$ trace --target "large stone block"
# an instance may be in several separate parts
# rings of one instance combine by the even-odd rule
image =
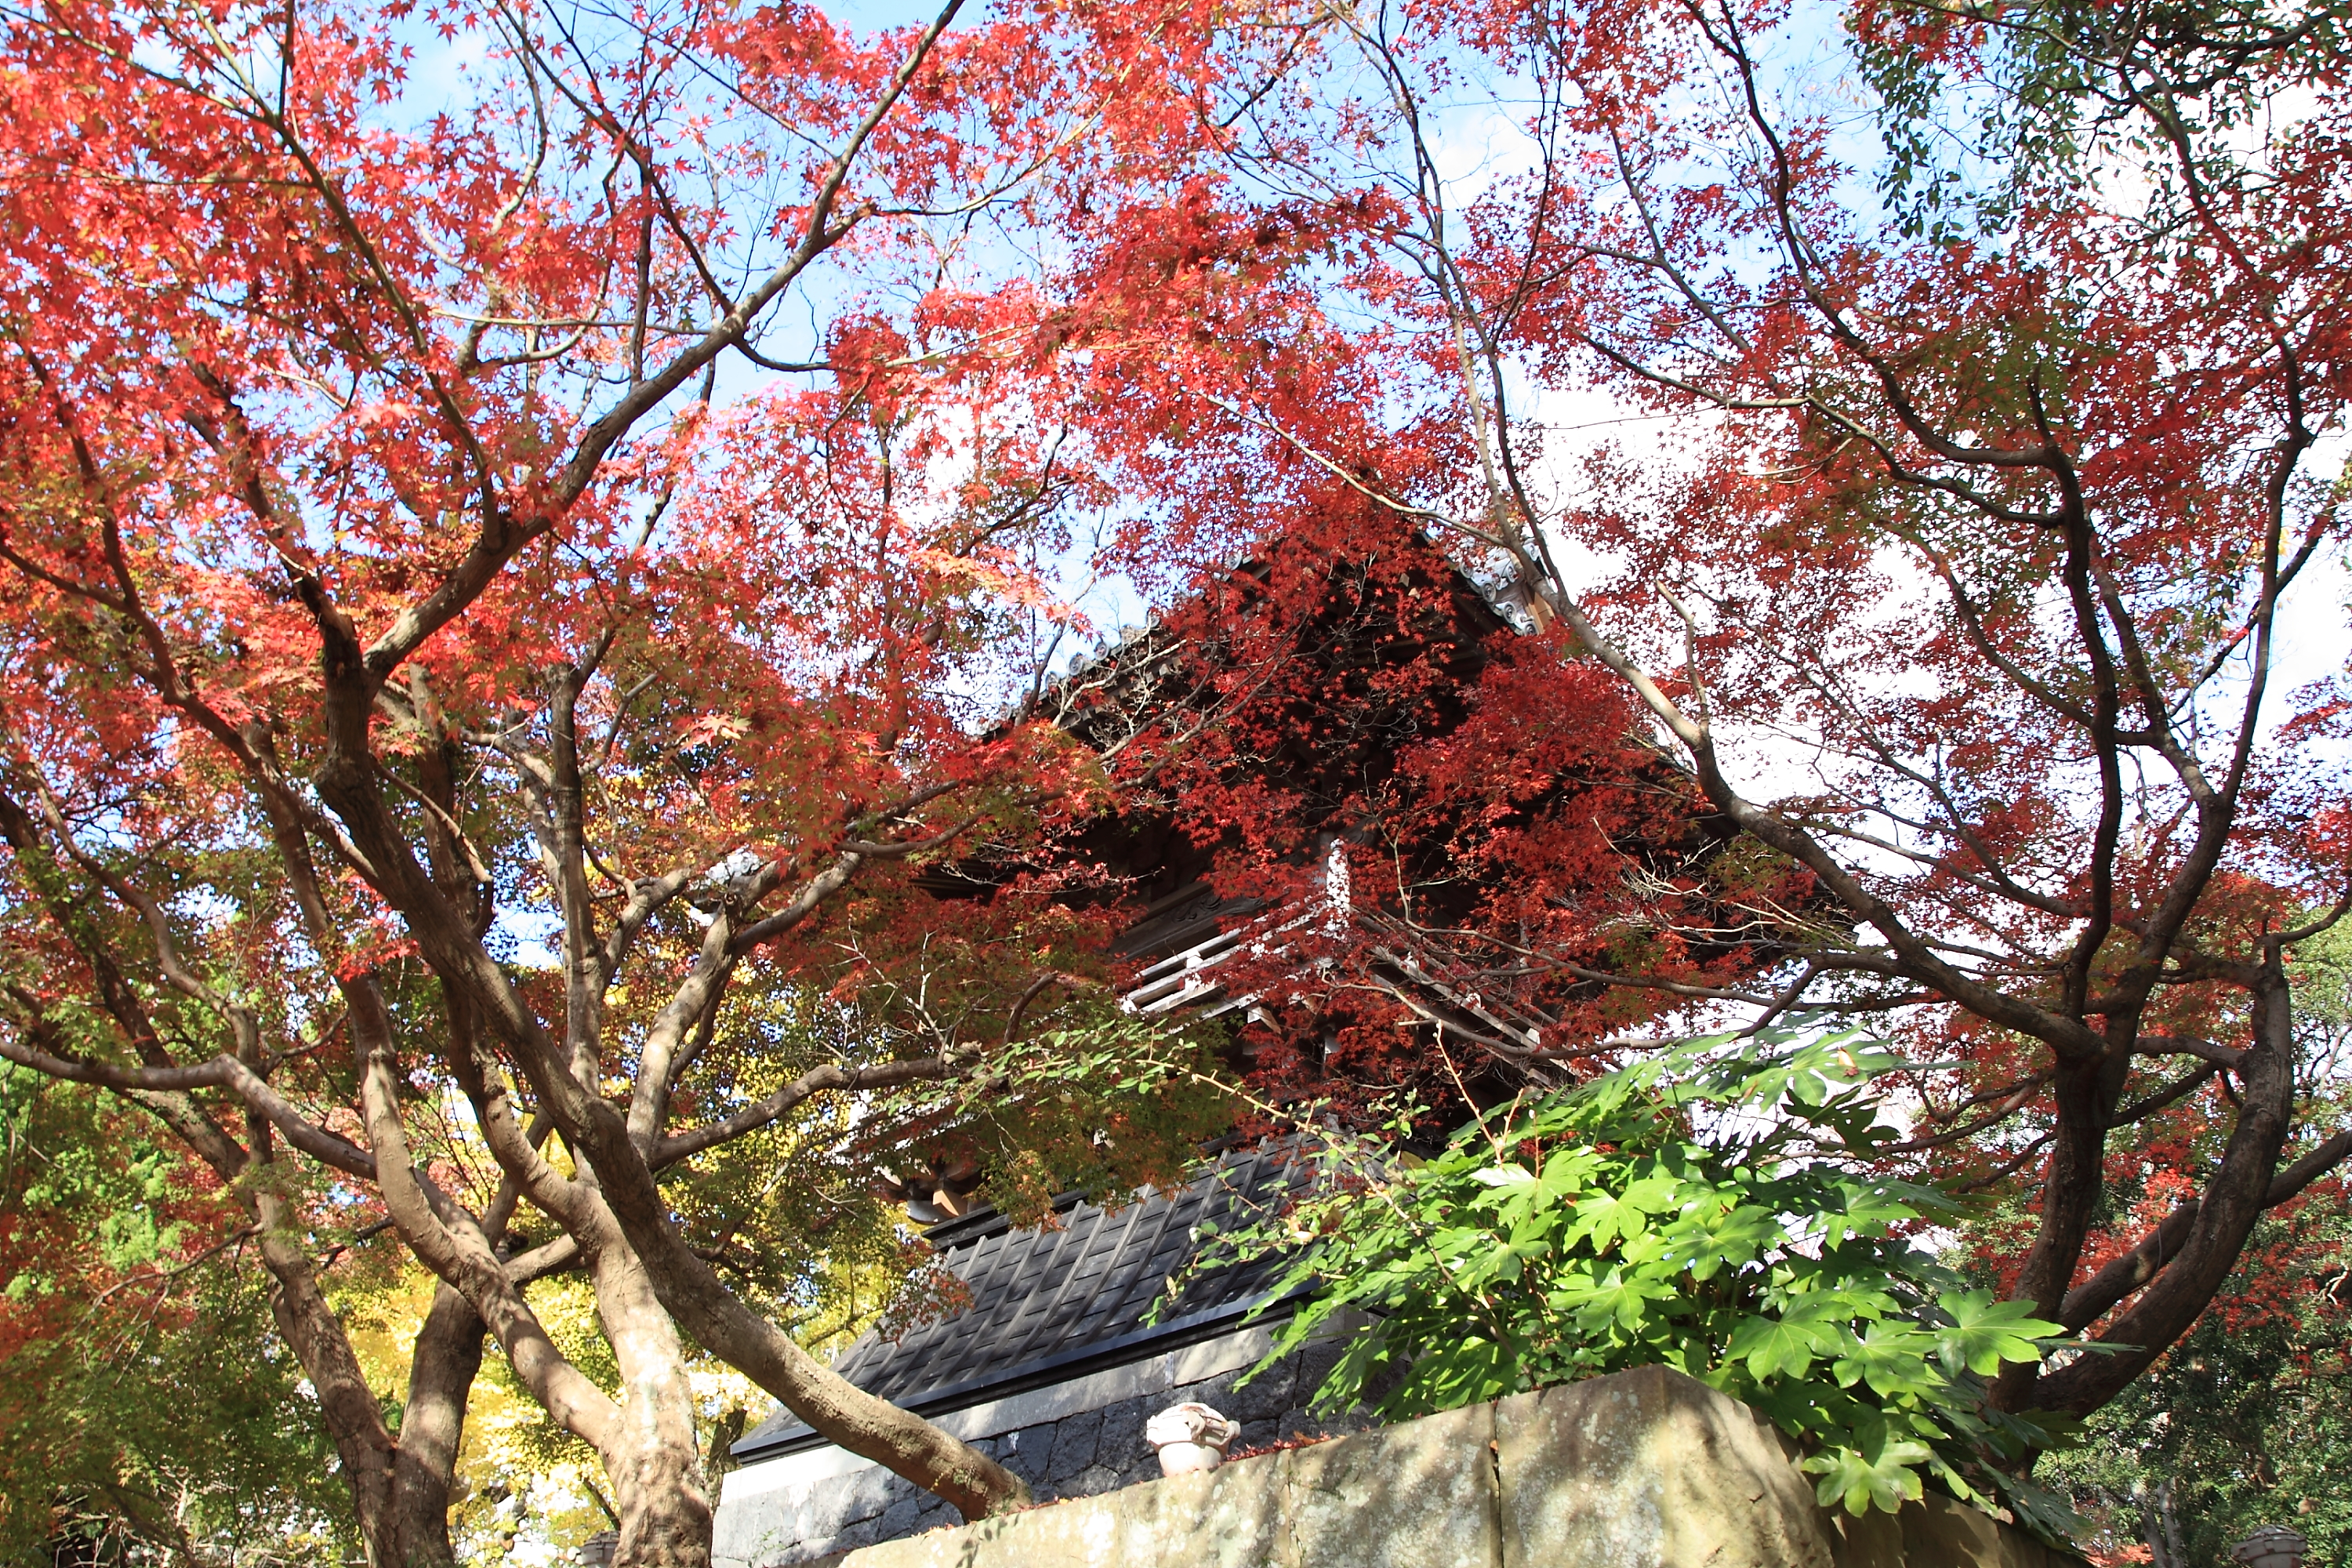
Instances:
[[[855,1568],[1136,1568],[1162,1563],[1190,1568],[1288,1568],[1280,1550],[1282,1486],[1274,1475],[1280,1455],[1210,1472],[1173,1478],[867,1548],[848,1558]]]
[[[1089,1412],[1065,1418],[1055,1426],[1047,1472],[1048,1479],[1058,1486],[1072,1479],[1095,1462],[1102,1419],[1101,1412]]]
[[[1831,1541],[1836,1568],[1906,1568],[1903,1525],[1897,1517],[1874,1509],[1865,1515],[1854,1516],[1839,1509],[1824,1510],[1823,1526]]]
[[[2053,1552],[2021,1530],[2004,1526],[1982,1512],[1933,1494],[1906,1506],[1901,1516],[1904,1568],[2070,1568],[2080,1562],[2070,1554]]]
[[[1496,1521],[1493,1405],[1480,1405],[1391,1427],[1283,1453],[1288,1542],[1282,1568],[1496,1568],[1503,1560]]]
[[[1758,1413],[1681,1373],[1657,1366],[1507,1398],[1496,1405],[1495,1426],[1500,1473],[1500,1526],[1504,1568],[1560,1568],[1566,1564],[1642,1568],[1835,1568],[1834,1553],[1810,1485],[1788,1458],[1773,1428]]]
[[[1275,1420],[1305,1399],[1297,1394],[1296,1371],[1290,1363],[1278,1363],[1265,1373],[1243,1384],[1240,1373],[1234,1373],[1214,1396],[1187,1393],[1185,1397],[1200,1397],[1230,1417],[1243,1423]]]
[[[1751,1409],[1666,1369],[1643,1369],[1229,1464],[1212,1473],[1159,1479],[962,1527],[884,1542],[850,1552],[840,1568],[2081,1568],[2081,1563],[1980,1513],[1938,1498],[1859,1519],[1822,1509],[1775,1430]],[[872,1520],[844,1532],[845,1544],[880,1525]]]

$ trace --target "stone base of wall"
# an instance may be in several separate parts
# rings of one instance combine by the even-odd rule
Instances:
[[[1151,1414],[1190,1399],[1209,1405],[1240,1424],[1236,1449],[1299,1437],[1363,1430],[1367,1418],[1318,1419],[1305,1408],[1341,1350],[1338,1342],[1311,1344],[1241,1387],[1235,1384],[1267,1352],[1269,1331],[1257,1328],[1202,1342],[1109,1371],[939,1416],[936,1423],[1023,1477],[1041,1501],[1087,1497],[1125,1489],[1159,1475],[1158,1459],[1142,1435]],[[873,1463],[828,1447],[753,1462],[726,1477],[714,1524],[714,1568],[791,1568],[834,1560],[845,1552],[961,1521],[959,1515],[933,1495]]]
[[[839,1568],[2081,1568],[2080,1562],[1985,1515],[1938,1499],[1861,1521],[1822,1510],[1771,1426],[1747,1406],[1664,1368],[1650,1368],[1508,1399],[1295,1449],[1233,1462],[1210,1474],[1168,1479],[847,1552]]]

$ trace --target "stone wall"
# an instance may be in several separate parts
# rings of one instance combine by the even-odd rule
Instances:
[[[847,1552],[837,1568],[2081,1568],[2080,1562],[1981,1513],[1937,1499],[1860,1521],[1821,1509],[1775,1431],[1751,1410],[1681,1374],[1653,1367],[1228,1464],[1211,1474],[1167,1479]]]
[[[1129,1487],[1159,1474],[1157,1460],[1142,1434],[1150,1415],[1187,1399],[1207,1404],[1241,1424],[1236,1450],[1291,1438],[1362,1430],[1370,1423],[1361,1419],[1318,1420],[1304,1408],[1340,1351],[1337,1342],[1311,1344],[1241,1387],[1237,1382],[1266,1352],[1269,1333],[1260,1328],[1214,1339],[1105,1372],[936,1417],[938,1424],[1021,1475],[1042,1501],[1086,1497]],[[714,1525],[714,1568],[793,1568],[960,1521],[939,1499],[870,1462],[827,1446],[753,1462],[726,1477]]]

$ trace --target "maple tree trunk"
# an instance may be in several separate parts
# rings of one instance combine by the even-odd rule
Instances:
[[[369,1568],[404,1568],[394,1505],[394,1445],[342,1327],[319,1289],[309,1259],[298,1246],[265,1229],[259,1249],[274,1281],[268,1296],[274,1321],[311,1384],[352,1495],[355,1519]],[[259,1202],[266,1214],[278,1205],[267,1194]]]
[[[438,1284],[412,1354],[408,1400],[404,1409],[394,1461],[394,1517],[404,1565],[429,1568],[456,1562],[446,1525],[451,1489],[468,1396],[483,1359],[485,1325],[462,1295],[446,1282]]]
[[[369,1568],[441,1568],[455,1562],[446,1515],[467,1402],[480,1364],[483,1330],[480,1320],[457,1293],[445,1286],[437,1290],[413,1353],[408,1400],[398,1436],[389,1432],[342,1324],[317,1286],[315,1271],[302,1248],[265,1229],[259,1249],[273,1279],[269,1298],[274,1321],[313,1386],[352,1496],[355,1520]],[[278,1199],[264,1194],[256,1205],[268,1220],[284,1218]]]
[[[637,1255],[662,1305],[706,1350],[743,1372],[827,1440],[885,1466],[940,1496],[971,1520],[1019,1507],[1030,1500],[1026,1484],[991,1458],[923,1418],[866,1393],[820,1362],[793,1339],[749,1308],[669,1229],[653,1178],[631,1144],[621,1112],[564,1075],[550,1078],[543,1091],[554,1114],[602,1177],[610,1215]]]
[[[2252,990],[2255,1002],[2253,1026],[2234,1070],[2242,1087],[2237,1114],[2221,1160],[2199,1195],[2159,1227],[2136,1279],[2119,1270],[2119,1281],[2147,1287],[2100,1334],[2109,1352],[2082,1356],[2031,1382],[1996,1386],[1996,1394],[2013,1409],[2033,1405],[2087,1415],[2111,1399],[2191,1328],[2222,1286],[2263,1213],[2302,1190],[2295,1171],[2281,1172],[2280,1162],[2293,1123],[2295,1091],[2291,989],[2275,959]],[[2079,1236],[2052,1293],[2034,1297],[2043,1314],[2080,1331],[2128,1290],[2109,1294],[2099,1275],[2072,1291],[2065,1289],[2081,1260]],[[2086,1176],[2071,1175],[2063,1193],[2070,1206],[2095,1202],[2104,1178],[2096,1163]],[[2343,1156],[2324,1144],[2311,1163],[2324,1167]],[[2062,1195],[2053,1166],[2051,1199]]]
[[[669,1227],[655,1181],[630,1141],[622,1113],[556,1067],[542,1091],[553,1115],[599,1178],[592,1211],[577,1222],[593,1240],[605,1224],[614,1227],[631,1258],[633,1282],[638,1269],[667,1315],[663,1323],[682,1326],[702,1348],[746,1373],[820,1435],[918,1483],[973,1520],[1024,1505],[1030,1498],[1026,1483],[979,1451],[921,1417],[866,1393],[820,1362],[789,1335],[744,1305]],[[551,1054],[525,1053],[525,1060],[547,1068]],[[684,1457],[694,1460],[690,1437]]]
[[[703,1482],[694,1423],[693,1395],[677,1329],[656,1296],[646,1271],[618,1233],[601,1237],[590,1257],[599,1313],[619,1366],[624,1392],[621,1420],[609,1466],[620,1522],[616,1563],[626,1568],[701,1568],[709,1562],[712,1513]]]
[[[617,1404],[570,1363],[551,1343],[478,1222],[433,1191],[413,1168],[399,1110],[389,1017],[372,982],[360,978],[344,985],[354,1034],[371,1044],[362,1088],[386,1205],[412,1249],[497,1332],[519,1377],[558,1422],[595,1447],[612,1486],[621,1526],[617,1562],[629,1567],[699,1568],[709,1561],[711,1511],[702,1487],[690,1386],[678,1338],[638,1263],[589,1184],[566,1183],[506,1139],[503,1121],[491,1140],[566,1226],[589,1264],[600,1317],[618,1363],[624,1395]]]
[[[2078,1050],[2060,1054],[2053,1077],[2053,1096],[2057,1113],[2053,1147],[2044,1166],[2040,1223],[2012,1292],[2016,1298],[2033,1302],[2042,1316],[2055,1321],[2094,1223],[2103,1185],[2108,1121],[2117,1107],[2122,1081],[2112,1055],[2086,1055]],[[1993,1402],[2001,1408],[2017,1409],[2041,1401],[2032,1391],[2043,1369],[2028,1363],[2006,1367],[1993,1384]]]
[[[397,1436],[389,1432],[341,1322],[319,1289],[311,1262],[299,1247],[265,1230],[260,1249],[273,1279],[270,1301],[274,1321],[315,1389],[322,1417],[339,1455],[369,1568],[439,1568],[456,1562],[447,1527],[447,1509],[467,1400],[484,1352],[482,1322],[457,1291],[440,1286],[414,1349],[407,1401]],[[277,1216],[278,1201],[264,1194],[257,1206]]]

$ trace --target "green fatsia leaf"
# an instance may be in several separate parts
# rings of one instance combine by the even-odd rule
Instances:
[[[1572,1313],[1579,1327],[1590,1331],[1601,1331],[1612,1325],[1631,1334],[1642,1326],[1649,1304],[1667,1300],[1676,1293],[1672,1280],[1650,1275],[1621,1265],[1612,1267],[1598,1277],[1570,1281],[1554,1299]]]
[[[1593,1192],[1576,1201],[1573,1229],[1569,1239],[1586,1241],[1595,1251],[1606,1251],[1623,1237],[1640,1234],[1647,1226],[1647,1216],[1638,1206],[1626,1203],[1622,1195],[1603,1191]]]
[[[1495,1245],[1489,1237],[1479,1237],[1484,1244],[1475,1255],[1465,1258],[1460,1282],[1465,1289],[1478,1289],[1490,1284],[1516,1282],[1522,1275],[1523,1260],[1518,1252],[1507,1244]]]
[[[1938,1352],[1948,1367],[1957,1372],[1962,1366],[1980,1376],[1996,1375],[2004,1363],[2029,1363],[2042,1360],[2041,1341],[2063,1335],[2063,1326],[2035,1318],[2030,1302],[1993,1300],[1989,1291],[1976,1290],[1941,1296],[1937,1304],[1952,1320],[1951,1325],[1937,1331]]]
[[[1573,1195],[1584,1190],[1594,1175],[1605,1163],[1603,1156],[1591,1148],[1580,1146],[1557,1152],[1546,1161],[1542,1171],[1541,1186],[1546,1198],[1552,1201]]]
[[[1802,1460],[1802,1468],[1822,1477],[1817,1485],[1817,1500],[1825,1506],[1842,1503],[1849,1512],[1859,1516],[1874,1507],[1890,1513],[1897,1512],[1906,1501],[1918,1500],[1924,1489],[1916,1467],[1933,1456],[1927,1444],[1911,1441],[1889,1442],[1873,1458],[1852,1447],[1838,1447]]]
[[[1787,1086],[1789,1096],[1801,1107],[1818,1107],[1824,1105],[1840,1086],[1832,1083],[1815,1072],[1797,1071],[1790,1074]]]
[[[1841,1353],[1853,1336],[1833,1319],[1837,1304],[1825,1300],[1802,1301],[1780,1316],[1749,1315],[1739,1322],[1724,1352],[1727,1360],[1746,1362],[1749,1375],[1760,1381],[1779,1376],[1803,1378],[1814,1361]]]
[[[1710,1280],[1724,1266],[1741,1267],[1761,1258],[1768,1250],[1786,1245],[1788,1228],[1773,1211],[1749,1204],[1727,1208],[1716,1204],[1691,1215],[1666,1236],[1668,1260],[1688,1266],[1696,1281]]]
[[[1990,1472],[1997,1494],[2020,1522],[2044,1538],[2058,1541],[2081,1540],[2091,1534],[2091,1526],[2062,1496],[1996,1468]]]
[[[1908,1322],[1880,1321],[1870,1322],[1864,1331],[1832,1364],[1832,1372],[1843,1387],[1862,1381],[1883,1398],[1918,1397],[1931,1394],[1948,1384],[1927,1358],[1937,1347],[1937,1336]]]
[[[1522,1389],[1519,1367],[1523,1358],[1509,1348],[1475,1334],[1460,1337],[1442,1350],[1423,1358],[1386,1404],[1393,1414],[1449,1409],[1497,1398]]]
[[[1927,1189],[1896,1181],[1840,1181],[1836,1184],[1827,1228],[1832,1242],[1853,1235],[1883,1235],[1894,1225],[1942,1212],[1944,1208]]]
[[[1598,1250],[1607,1250],[1611,1246],[1640,1237],[1648,1230],[1653,1215],[1671,1211],[1676,1205],[1680,1184],[1674,1176],[1654,1172],[1626,1184],[1620,1192],[1612,1193],[1604,1189],[1591,1193],[1576,1202],[1574,1227]]]

